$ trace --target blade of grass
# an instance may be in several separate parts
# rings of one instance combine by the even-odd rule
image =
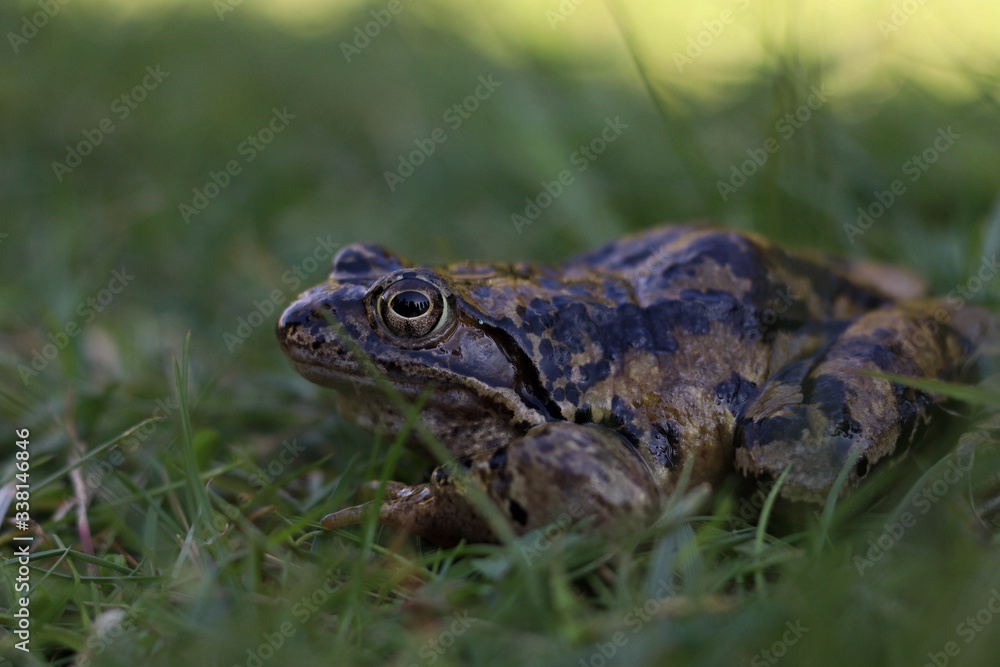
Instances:
[[[131,436],[134,433],[138,431],[151,422],[156,422],[154,418],[150,417],[145,419],[111,439],[92,449],[71,463],[59,469],[34,486],[34,490],[38,491],[50,484],[56,480],[67,476],[70,471],[78,467]]]
[[[941,394],[970,404],[987,407],[995,407],[1000,406],[1000,393],[977,385],[961,384],[935,379],[913,378],[907,376],[874,372],[865,372],[864,374],[879,378],[934,394]]]
[[[858,458],[863,454],[859,448],[850,452],[829,493],[820,517],[820,522],[816,529],[813,545],[813,552],[818,553],[827,541],[841,489],[845,483],[850,472],[857,463]]]
[[[791,464],[782,472],[769,492],[761,511],[755,531],[753,553],[755,565],[755,585],[760,592],[764,593],[766,582],[764,576],[764,569],[759,564],[764,551],[764,540],[766,529],[772,510],[782,486],[791,471]]]
[[[191,332],[187,331],[180,365],[174,358],[173,367],[175,384],[178,395],[178,406],[182,427],[182,451],[184,463],[184,470],[188,487],[188,509],[191,515],[190,525],[194,527],[200,523],[207,532],[212,532],[211,517],[211,507],[205,487],[202,481],[194,450],[192,429],[188,395],[189,367],[189,352]]]

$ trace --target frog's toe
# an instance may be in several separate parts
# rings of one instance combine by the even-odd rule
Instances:
[[[379,507],[379,521],[388,525],[401,524],[407,512],[413,513],[419,510],[421,502],[426,501],[430,491],[428,485],[411,486],[393,481],[385,481],[383,499]],[[358,505],[342,509],[327,515],[321,521],[322,526],[328,530],[359,524],[374,505],[383,484],[378,481],[370,481],[361,485],[358,491],[359,498],[364,501]]]
[[[452,486],[440,484],[441,476],[436,474],[436,479],[430,483],[410,486],[396,482],[387,482],[384,498],[377,508],[373,499],[359,505],[342,509],[325,516],[320,523],[324,529],[330,530],[360,524],[370,512],[377,512],[379,524],[419,535],[440,546],[451,546],[463,539],[479,542],[492,541],[492,533],[470,503]],[[362,486],[360,493],[363,497],[373,498],[379,488],[379,482],[369,482]]]

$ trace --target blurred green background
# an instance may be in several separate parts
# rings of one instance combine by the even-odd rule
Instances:
[[[432,263],[462,259],[553,259],[656,222],[701,219],[757,230],[788,243],[903,261],[944,286],[961,277],[974,231],[997,201],[997,6],[984,2],[945,8],[913,1],[913,14],[892,15],[899,3],[609,3],[479,3],[403,2],[394,15],[382,4],[302,2],[234,5],[220,2],[75,2],[62,6],[30,40],[17,39],[41,7],[31,2],[4,6],[2,163],[4,356],[8,364],[24,363],[52,331],[79,317],[75,309],[124,266],[136,279],[72,343],[82,353],[88,342],[110,335],[120,364],[90,369],[103,358],[64,354],[26,389],[38,399],[63,385],[59,375],[96,381],[95,370],[124,378],[145,367],[191,328],[200,369],[257,363],[283,368],[269,332],[258,331],[232,358],[223,340],[271,289],[290,291],[281,274],[312,255],[318,235],[340,244],[361,240],[381,241],[413,260]],[[534,222],[519,233],[510,219],[571,164],[572,153],[596,137],[609,117],[629,126]],[[843,228],[899,177],[908,191],[853,244]],[[717,188],[770,137],[779,139],[779,150],[724,202]],[[932,146],[939,128],[950,128],[960,137],[914,184],[902,173],[905,163]],[[385,177],[440,127],[447,139],[392,191]],[[786,140],[774,125],[806,103],[813,86],[825,86],[830,98]],[[182,212],[231,160],[242,169],[196,216]],[[446,112],[475,93],[481,76],[501,84],[456,129]],[[260,150],[243,143],[268,125],[276,107],[295,116]],[[70,171],[58,168],[81,143],[92,152]],[[169,74],[160,81],[147,77],[147,66]],[[144,101],[122,102],[139,85]],[[313,269],[305,282],[322,279],[323,267]],[[106,118],[114,131],[99,131]]]
[[[803,247],[902,263],[945,292],[965,282],[1000,243],[1000,5],[989,2],[661,2],[408,0],[377,2],[44,0],[0,5],[0,365],[0,451],[10,451],[13,428],[31,428],[36,483],[150,416],[174,395],[171,365],[189,331],[196,455],[204,473],[249,472],[292,439],[327,473],[295,476],[297,506],[273,483],[255,502],[317,512],[346,502],[358,481],[372,476],[371,439],[338,420],[330,396],[293,374],[274,341],[272,323],[297,292],[324,278],[331,247],[364,240],[382,242],[414,261],[555,259],[659,222],[707,219]],[[917,664],[951,636],[955,614],[947,613],[932,641],[913,606],[899,640],[886,645],[879,634],[915,580],[928,587],[915,606],[948,594],[958,610],[976,605],[998,578],[964,532],[951,566],[980,573],[964,584],[889,577],[873,595],[847,558],[811,559],[799,578],[819,587],[806,601],[790,588],[777,601],[757,600],[734,622],[701,616],[681,627],[662,621],[628,646],[630,664],[654,664],[663,654],[692,661],[749,660],[781,634],[784,622],[820,603],[827,611],[812,626],[866,609],[841,632],[802,643],[800,657],[849,659],[850,637],[880,664]],[[262,537],[252,549],[254,567],[230,573],[220,562],[194,569],[210,583],[159,581],[155,600],[122,649],[95,657],[99,661],[151,659],[246,665],[244,644],[214,645],[205,628],[238,637],[280,623],[283,595],[290,582],[276,576],[266,594],[250,573],[280,560]],[[560,591],[529,604],[505,587],[535,585],[529,580],[461,592],[479,602],[500,600],[500,611],[466,637],[463,651],[434,655],[439,664],[513,659],[483,647],[517,644],[540,662],[595,664],[593,642],[608,642],[631,594],[625,584],[583,619]],[[178,558],[179,541],[139,505],[166,509],[138,490],[180,479],[178,410],[169,407],[138,447],[126,447],[94,491],[91,516],[99,556],[132,567],[116,544],[146,563]],[[341,664],[432,664],[420,650],[429,631],[390,604],[372,605],[364,586],[339,603],[282,657],[306,662],[339,646]],[[37,590],[38,664],[64,664],[94,636],[93,622],[108,608],[129,608],[150,586],[91,575],[84,586],[54,577]],[[37,521],[47,520],[48,547],[84,549],[66,506],[73,493],[67,477],[58,474],[33,496]],[[514,221],[566,169],[574,178],[527,226]],[[621,130],[594,159],[579,157],[610,122]],[[327,562],[344,563],[356,552],[324,536]],[[427,463],[404,457],[400,476],[418,476]],[[445,590],[476,578],[465,572],[434,582]],[[859,207],[873,214],[871,226],[858,235]],[[988,281],[975,298],[990,302],[998,286]],[[716,645],[720,632],[735,637],[731,645]],[[254,608],[248,620],[232,610]],[[828,572],[847,567],[843,581]]]

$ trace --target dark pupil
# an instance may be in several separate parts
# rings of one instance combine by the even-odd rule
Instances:
[[[397,314],[402,317],[410,319],[417,317],[427,312],[430,308],[431,304],[429,298],[422,293],[414,291],[404,291],[396,295],[392,298],[391,305],[392,310]]]

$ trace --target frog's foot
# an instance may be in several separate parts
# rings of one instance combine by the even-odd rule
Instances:
[[[969,361],[971,350],[963,322],[950,316],[935,318],[934,313],[949,312],[942,302],[918,302],[870,312],[847,327],[827,348],[811,358],[794,362],[769,379],[738,416],[736,466],[747,475],[777,477],[788,465],[792,466],[781,492],[788,499],[823,503],[848,460],[854,461],[841,493],[851,491],[879,460],[910,444],[922,425],[929,420],[930,410],[939,397],[871,375],[879,372],[918,378],[958,379]]]
[[[469,486],[473,486],[503,514],[517,535],[554,523],[562,525],[589,519],[595,530],[615,532],[632,530],[649,522],[659,505],[659,493],[648,468],[629,443],[610,429],[555,421],[537,426],[505,446],[461,459],[459,475],[450,465],[436,468],[429,484],[407,486],[391,482],[378,512],[380,523],[414,532],[441,546],[453,545],[463,538],[471,542],[497,541],[494,534],[469,497]],[[322,520],[327,529],[358,523],[371,506],[367,504],[338,511]]]

